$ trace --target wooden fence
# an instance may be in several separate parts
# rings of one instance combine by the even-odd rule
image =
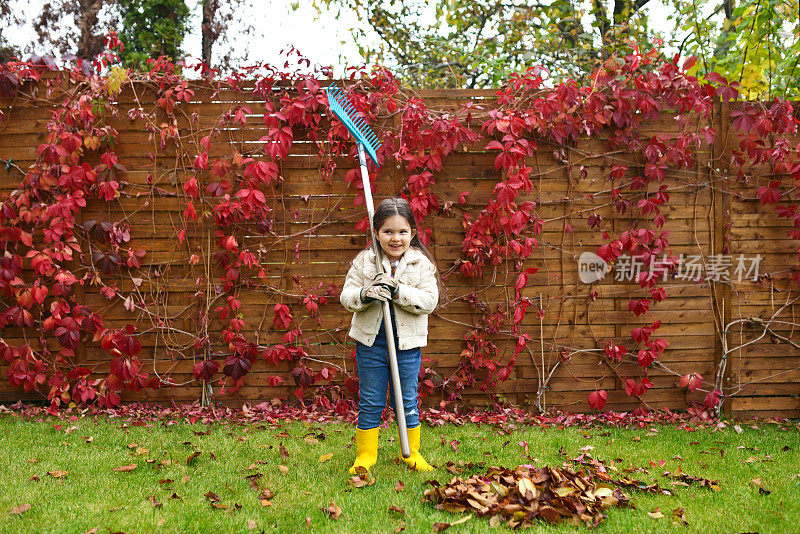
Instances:
[[[760,282],[709,283],[677,279],[667,282],[668,298],[637,319],[626,309],[631,296],[646,294],[637,284],[610,275],[591,286],[579,281],[577,259],[583,251],[595,252],[604,238],[586,222],[593,213],[602,216],[612,234],[624,230],[633,215],[616,213],[610,205],[587,199],[587,194],[606,190],[611,166],[623,162],[633,166],[639,163],[626,154],[607,154],[604,139],[582,139],[562,155],[542,143],[528,163],[533,167],[535,188],[525,199],[539,201],[538,213],[546,222],[534,259],[525,265],[540,268],[523,292],[535,302],[522,326],[533,340],[520,355],[511,379],[488,392],[469,390],[465,398],[478,404],[496,393],[520,405],[540,404],[548,409],[588,410],[587,395],[596,388],[609,390],[607,409],[630,410],[640,403],[625,394],[622,376],[639,377],[641,371],[633,364],[612,373],[598,351],[609,338],[624,341],[633,327],[658,318],[664,324],[658,332],[670,345],[660,360],[669,370],[655,366],[648,375],[655,386],[642,397],[650,406],[684,410],[688,401],[703,401],[701,392],[689,394],[679,386],[680,374],[698,372],[711,383],[728,346],[724,384],[725,410],[732,415],[800,416],[800,353],[795,325],[798,307],[792,303],[781,310],[769,334],[748,345],[762,334],[758,321],[767,321],[798,295],[784,278],[797,262],[796,244],[785,235],[791,222],[777,217],[772,207],[760,205],[754,190],[764,182],[756,176],[746,186],[728,178],[737,174],[724,163],[734,137],[728,128],[730,109],[717,104],[711,122],[720,134],[710,151],[702,152],[693,170],[668,173],[670,202],[664,207],[673,253],[702,256],[704,265],[719,255],[732,258],[731,276],[741,255],[749,260],[760,254]],[[92,199],[82,214],[83,220],[126,221],[130,226],[130,247],[148,250],[140,273],[103,280],[123,298],[108,300],[94,284],[78,288],[78,298],[88,306],[100,309],[111,327],[134,321],[139,327],[144,371],[171,376],[179,385],[173,388],[123,393],[123,400],[194,401],[201,396],[201,385],[190,374],[196,359],[189,334],[199,331],[197,290],[219,295],[218,279],[198,289],[196,279],[215,266],[202,264],[216,248],[210,224],[191,226],[186,243],[179,244],[176,237],[185,205],[180,189],[197,149],[167,143],[167,151],[159,151],[160,137],[127,113],[154,95],[142,88],[137,103],[129,90],[119,95],[119,114],[109,122],[119,131],[119,161],[128,169],[122,196],[111,204]],[[365,214],[343,174],[356,163],[344,159],[328,183],[320,177],[318,157],[299,139],[281,170],[283,181],[269,192],[268,203],[276,207],[273,234],[246,236],[250,250],[258,250],[274,290],[241,290],[244,332],[262,345],[278,343],[283,333],[272,330],[272,309],[277,302],[291,303],[315,359],[353,371],[352,344],[346,336],[350,318],[336,300],[322,307],[319,323],[290,295],[331,282],[341,286],[351,258],[366,244],[353,225]],[[448,288],[445,300],[432,318],[428,346],[422,354],[445,380],[457,370],[466,332],[482,315],[464,299],[471,294],[488,303],[512,295],[517,271],[489,271],[478,281],[461,277],[452,264],[461,256],[462,213],[474,213],[487,203],[499,175],[485,140],[447,157],[433,189],[442,205],[468,190],[465,207],[457,205],[428,218],[435,237],[431,248]],[[0,126],[0,186],[5,194],[16,188],[24,171],[36,158],[38,145],[44,141],[52,108],[45,102],[0,102],[7,119]],[[225,127],[231,143],[257,150],[265,130],[260,118],[264,103],[233,92],[212,93],[199,88],[193,102],[182,106],[185,118],[178,128],[212,127],[221,113],[243,103],[251,107],[251,120],[242,126]],[[238,393],[216,391],[215,400],[236,404],[292,395],[291,367],[271,368],[259,360]],[[447,109],[469,100],[492,102],[492,91],[420,91],[430,108]],[[377,178],[377,201],[400,190],[408,173],[402,168],[386,166]],[[110,357],[94,342],[80,346],[78,358],[102,374]],[[43,397],[11,388],[5,377],[7,364],[0,361],[0,402]],[[667,115],[647,128],[651,133],[677,131],[674,117]],[[512,353],[514,340],[502,335],[494,337],[504,363]],[[126,309],[122,300],[130,294],[149,302],[148,311]],[[5,329],[8,344],[21,344],[27,336],[23,331]],[[211,156],[230,154],[230,147],[215,141]],[[269,387],[266,380],[273,375],[286,379],[284,385]],[[553,375],[540,395],[542,369]],[[546,314],[541,323],[535,312],[540,296]],[[217,318],[210,327],[217,340],[223,325]],[[203,261],[191,266],[186,260],[195,251]],[[755,318],[725,328],[738,318]],[[170,320],[170,328],[160,328],[159,321]]]

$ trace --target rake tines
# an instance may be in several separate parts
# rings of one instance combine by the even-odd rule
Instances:
[[[372,130],[366,121],[347,98],[343,91],[336,85],[332,84],[326,88],[328,97],[330,108],[346,127],[355,138],[357,142],[362,144],[373,161],[378,165],[377,156],[376,152],[381,145],[380,139]]]

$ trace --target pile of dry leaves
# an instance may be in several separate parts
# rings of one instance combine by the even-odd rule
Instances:
[[[630,498],[619,489],[612,486],[590,473],[577,472],[570,468],[546,467],[540,468],[525,465],[511,469],[492,467],[484,474],[477,474],[464,479],[455,476],[448,485],[443,486],[434,480],[426,482],[434,487],[425,492],[424,500],[434,502],[437,508],[453,512],[473,511],[480,516],[490,516],[490,525],[497,526],[504,522],[511,528],[530,525],[539,519],[552,523],[567,521],[575,524],[582,522],[589,526],[596,526],[606,517],[604,510],[613,506],[630,507]]]

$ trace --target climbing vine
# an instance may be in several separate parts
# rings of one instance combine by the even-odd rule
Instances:
[[[0,288],[4,306],[0,316],[0,355],[10,365],[7,375],[12,385],[47,396],[53,411],[71,402],[116,406],[125,390],[157,389],[200,382],[206,399],[215,383],[225,391],[237,391],[257,364],[276,371],[266,382],[276,388],[291,375],[298,400],[346,411],[358,391],[355,373],[312,356],[304,320],[325,328],[325,309],[338,309],[337,281],[312,285],[281,270],[274,257],[300,257],[300,236],[313,234],[347,198],[331,199],[323,222],[293,233],[285,219],[299,216],[280,198],[288,159],[293,153],[315,158],[319,178],[329,182],[342,173],[359,206],[365,202],[352,139],[345,127],[328,116],[324,85],[331,73],[257,65],[219,80],[201,64],[198,81],[185,79],[186,66],[163,58],[148,61],[148,70],[134,78],[119,63],[120,42],[112,34],[92,76],[78,68],[46,76],[48,65],[16,62],[0,65],[0,97],[49,100],[55,108],[33,166],[18,169],[21,184],[3,200],[0,212]],[[455,300],[466,302],[477,319],[465,326],[464,344],[455,371],[442,376],[426,362],[420,374],[421,393],[453,401],[472,388],[490,392],[513,376],[519,355],[530,354],[538,374],[537,407],[544,409],[543,396],[555,371],[581,353],[596,353],[629,396],[640,398],[653,386],[647,373],[655,367],[672,372],[660,359],[670,344],[660,335],[657,309],[667,296],[666,280],[680,265],[669,239],[669,174],[691,169],[719,133],[708,123],[716,101],[737,101],[737,85],[713,73],[703,81],[689,74],[696,59],[665,59],[655,51],[606,60],[586,87],[569,80],[549,88],[539,67],[511,76],[489,104],[468,102],[448,111],[432,109],[384,68],[349,70],[345,88],[352,103],[382,137],[378,167],[369,161],[370,178],[399,169],[399,188],[384,194],[402,194],[410,201],[423,243],[436,244],[431,217],[460,218],[464,231],[459,259],[440,267],[444,278],[490,279],[506,288],[506,298],[488,303],[477,290],[464,295],[445,294],[442,307]],[[540,213],[546,202],[535,193],[536,152],[546,149],[572,173],[584,178],[587,169],[570,161],[570,152],[581,138],[604,138],[606,152],[632,154],[632,162],[613,164],[602,176],[608,187],[584,200],[629,216],[617,229],[593,209],[585,220],[602,241],[595,254],[611,266],[626,252],[644,264],[626,309],[639,324],[620,337],[598,339],[595,347],[548,346],[558,357],[545,362],[543,322],[548,313],[545,301],[527,290],[540,269],[537,258],[545,228],[557,227],[563,236],[573,233],[572,219],[545,219]],[[800,240],[800,208],[781,201],[795,196],[781,178],[800,181],[798,149],[787,140],[798,127],[790,103],[776,100],[768,105],[746,104],[730,114],[740,139],[730,161],[745,181],[749,166],[769,164],[774,179],[758,187],[759,200],[795,223],[789,237]],[[435,187],[447,158],[465,148],[481,145],[494,156],[496,179],[488,201],[477,210],[470,208],[468,189],[449,201]],[[181,260],[154,260],[156,252],[135,246],[134,214],[164,199],[180,204],[180,219],[170,222]],[[146,155],[154,168],[169,159],[171,173],[147,172],[146,187],[132,181],[119,153],[120,137],[112,122],[122,114],[141,127],[156,150]],[[140,356],[143,335],[160,340],[165,360],[191,362],[192,379],[179,385],[169,373],[147,372]],[[677,373],[682,388],[707,392],[699,412],[716,409],[724,396],[720,379],[724,358],[714,380],[697,372]],[[247,95],[209,123],[191,109],[199,93]],[[86,202],[120,203],[138,199],[141,207],[119,220],[85,219]],[[256,327],[242,310],[243,294],[260,291],[270,299]],[[114,328],[105,313],[118,301],[139,320]],[[679,129],[663,134],[648,133],[646,127],[666,115],[674,116]],[[79,353],[85,343],[101,349],[109,359],[89,364]],[[91,306],[80,296],[89,286],[97,286],[109,303]],[[602,410],[609,394],[599,387],[587,397],[591,407]],[[191,294],[190,302],[177,307],[168,295],[180,287]],[[265,327],[280,335],[279,343],[259,339]],[[536,312],[540,331],[524,322],[531,306]],[[240,137],[252,125],[264,135],[256,139]],[[368,231],[366,216],[351,223],[362,234]],[[181,320],[192,314],[194,330],[186,331]],[[500,340],[512,342],[510,356],[499,346]],[[122,91],[133,96],[132,103],[119,100]],[[589,294],[588,307],[599,297],[596,289]],[[499,283],[497,273],[511,277]]]

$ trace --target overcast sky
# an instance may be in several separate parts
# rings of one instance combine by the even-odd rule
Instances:
[[[352,36],[348,30],[356,25],[366,26],[351,11],[343,11],[337,19],[333,11],[320,14],[311,5],[311,0],[246,0],[241,11],[242,18],[255,28],[250,36],[240,36],[241,26],[233,25],[230,34],[235,37],[236,48],[247,48],[250,62],[284,63],[280,52],[292,45],[316,65],[332,65],[336,75],[341,76],[346,66],[364,64]],[[184,43],[184,49],[191,57],[199,57],[201,48],[200,27],[200,0],[186,0],[194,16],[190,26],[191,31]],[[652,28],[666,32],[673,26],[667,19],[668,12],[661,0],[651,0],[648,4]],[[24,27],[0,29],[11,43],[21,47],[29,46],[32,30],[29,23]],[[39,13],[43,0],[0,0],[9,2],[17,9],[22,9],[27,13]],[[364,43],[368,46],[378,46],[378,38],[374,37],[374,41]],[[41,56],[49,53],[45,50],[36,50]]]

